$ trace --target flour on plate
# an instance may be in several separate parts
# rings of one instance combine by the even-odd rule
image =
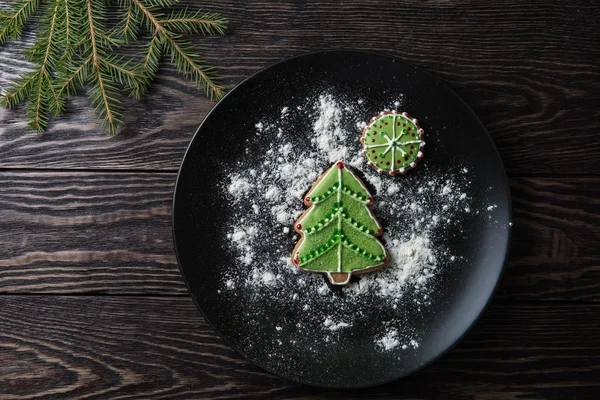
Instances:
[[[307,340],[317,331],[321,331],[333,345],[354,329],[373,330],[373,346],[383,352],[411,351],[419,347],[419,338],[406,321],[417,321],[428,308],[439,287],[439,276],[464,261],[447,242],[449,237],[463,234],[464,222],[480,211],[471,201],[472,197],[468,166],[457,164],[455,168],[444,171],[429,169],[426,162],[415,171],[404,176],[392,178],[378,174],[365,163],[359,139],[361,131],[372,113],[360,98],[353,100],[337,98],[333,93],[321,93],[298,104],[285,104],[278,116],[255,122],[256,133],[262,139],[248,144],[246,154],[253,155],[238,160],[223,187],[223,194],[231,203],[230,227],[226,235],[232,254],[238,261],[224,275],[221,291],[222,296],[242,296],[249,308],[248,317],[270,319],[259,310],[283,309],[302,317],[290,334],[293,341]],[[348,286],[333,290],[321,275],[304,272],[293,266],[290,260],[291,251],[300,237],[290,228],[305,209],[302,199],[318,177],[336,160],[342,160],[355,169],[375,199],[374,213],[385,228],[382,238],[390,255],[390,263],[380,270],[358,276]],[[380,313],[383,322],[381,327],[363,326],[372,312]],[[377,110],[402,107],[402,96],[397,96]],[[273,321],[274,341],[280,340],[282,321]],[[480,212],[494,212],[492,206]],[[275,352],[272,357],[284,356]]]

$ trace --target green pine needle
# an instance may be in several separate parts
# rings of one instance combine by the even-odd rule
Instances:
[[[21,36],[25,25],[30,17],[32,15],[36,12],[40,4],[40,0],[24,0],[20,1],[16,1],[9,5],[7,9],[0,10],[0,45],[3,45],[9,39],[15,39]]]
[[[221,18],[219,14],[211,13],[202,13],[200,10],[194,13],[191,13],[187,10],[176,11],[172,12],[159,22],[165,27],[165,28],[173,32],[185,34],[200,34],[207,35],[224,34],[226,27],[226,23],[225,19]]]
[[[210,99],[220,99],[226,90],[185,35],[223,35],[228,22],[218,14],[196,11],[166,9],[174,6],[179,0],[47,0],[19,0],[0,11],[0,45],[11,39],[19,38],[34,14],[40,14],[36,41],[24,50],[25,57],[35,64],[33,70],[22,74],[6,88],[1,89],[0,105],[11,109],[22,103],[27,103],[28,127],[39,132],[44,131],[48,126],[51,113],[58,114],[65,112],[66,99],[85,88],[104,130],[113,136],[124,119],[122,99],[126,94],[139,100],[146,94],[165,55],[182,75],[194,82]],[[127,44],[142,40],[143,44],[134,56],[120,56],[115,54],[128,54]],[[118,15],[118,21],[112,22],[106,15]]]

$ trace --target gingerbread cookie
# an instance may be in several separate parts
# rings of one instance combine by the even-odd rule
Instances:
[[[375,237],[382,233],[382,229],[369,207],[373,203],[373,199],[359,178],[339,160],[322,175],[313,185],[303,201],[309,207],[295,223],[294,228],[302,237],[292,252],[292,263],[303,270],[326,274],[333,285],[344,285],[349,283],[351,275],[369,272],[383,266],[389,258],[387,251],[381,242]]]
[[[415,168],[419,159],[423,157],[422,149],[425,145],[424,138],[424,132],[419,125],[418,120],[410,117],[406,112],[400,113],[394,110],[381,112],[378,116],[374,117],[364,129],[361,138],[364,152],[369,164],[379,172],[394,175],[398,173],[403,174],[410,169]]]

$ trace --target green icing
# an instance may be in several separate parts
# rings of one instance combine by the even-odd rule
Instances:
[[[380,233],[380,226],[367,206],[371,203],[370,194],[353,173],[344,166],[340,169],[337,163],[323,175],[320,181],[307,195],[312,203],[310,209],[297,223],[304,237],[293,258],[295,264],[304,269],[319,272],[350,272],[362,270],[382,264],[386,256],[385,249],[375,236]]]
[[[411,163],[416,162],[421,147],[424,143],[417,124],[409,117],[398,113],[392,114],[388,114],[380,116],[368,125],[363,140],[363,145],[365,154],[374,167],[386,172],[397,171],[401,168],[411,168]]]

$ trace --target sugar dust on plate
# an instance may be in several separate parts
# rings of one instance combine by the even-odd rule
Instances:
[[[258,135],[277,137],[260,156],[241,160],[231,167],[229,182],[224,186],[224,195],[232,202],[231,231],[226,235],[232,251],[240,263],[224,274],[224,293],[236,293],[243,288],[245,299],[256,315],[261,313],[265,304],[276,304],[287,307],[291,314],[302,315],[304,325],[341,335],[355,326],[366,299],[375,299],[381,307],[393,314],[403,311],[398,305],[408,295],[419,304],[418,313],[427,307],[438,286],[430,284],[436,275],[460,260],[450,254],[444,241],[448,232],[461,232],[463,221],[476,216],[472,209],[468,168],[460,165],[445,171],[434,171],[425,167],[400,179],[391,179],[376,174],[366,165],[358,138],[364,123],[371,116],[365,115],[363,101],[340,99],[329,93],[321,93],[301,104],[284,106],[277,118],[258,121],[255,126]],[[377,201],[375,211],[380,219],[387,221],[384,237],[391,259],[387,268],[361,276],[359,281],[341,289],[344,297],[334,296],[321,276],[300,272],[289,260],[294,238],[289,227],[304,210],[302,197],[322,172],[338,159],[344,160],[361,173]],[[418,340],[414,332],[406,330],[406,320],[400,319],[389,322],[374,339],[373,345],[384,352],[418,347]],[[310,118],[310,140],[300,142],[291,122],[297,117]],[[333,343],[338,337],[328,335]],[[335,309],[334,314],[323,311]]]

